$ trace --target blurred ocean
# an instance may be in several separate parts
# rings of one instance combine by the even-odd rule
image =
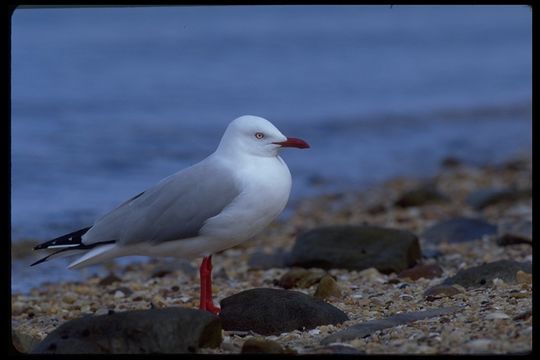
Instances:
[[[250,114],[268,118],[285,134],[306,139],[312,147],[309,151],[290,150],[281,152],[294,177],[290,206],[298,199],[324,192],[358,188],[398,175],[428,176],[437,170],[441,159],[450,155],[475,163],[495,163],[519,151],[532,151],[532,10],[525,6],[356,6],[184,6],[173,7],[16,9],[12,18],[12,156],[11,239],[29,238],[45,240],[91,224],[95,218],[163,178],[198,161],[214,151],[227,124],[239,115]]]

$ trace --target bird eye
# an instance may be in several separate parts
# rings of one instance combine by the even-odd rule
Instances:
[[[264,138],[264,134],[260,132],[256,132],[258,133],[255,133],[255,137],[258,139],[260,139]]]

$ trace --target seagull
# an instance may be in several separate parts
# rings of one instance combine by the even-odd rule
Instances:
[[[212,254],[240,244],[260,232],[282,212],[289,198],[291,187],[291,174],[286,164],[279,155],[280,149],[288,147],[309,148],[308,144],[301,139],[284,136],[272,123],[261,117],[246,115],[233,120],[227,127],[216,150],[202,161],[165,178],[145,191],[131,198],[96,220],[93,225],[64,235],[38,245],[33,250],[58,249],[51,254],[35,262],[31,266],[56,258],[72,255],[82,255],[68,265],[70,269],[96,264],[118,257],[136,255],[185,258],[189,260],[202,256],[203,258],[199,271],[200,277],[200,309],[216,314],[221,311],[212,301]]]

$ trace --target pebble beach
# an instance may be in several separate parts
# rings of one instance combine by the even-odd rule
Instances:
[[[532,165],[530,155],[524,154],[494,165],[476,166],[450,157],[443,161],[436,176],[429,178],[395,178],[367,189],[323,195],[300,201],[288,219],[274,223],[251,241],[214,255],[213,290],[216,303],[250,289],[277,289],[281,291],[301,293],[330,305],[346,315],[348,320],[269,333],[260,328],[232,329],[224,316],[219,333],[220,339],[212,345],[190,348],[190,352],[217,354],[260,352],[299,354],[339,353],[356,354],[525,354],[532,351]],[[105,316],[136,310],[176,308],[198,308],[199,279],[198,274],[199,259],[192,261],[177,261],[166,259],[152,259],[145,262],[126,265],[106,264],[108,276],[96,275],[85,281],[46,284],[25,294],[15,292],[11,297],[12,344],[20,352],[62,352],[59,344],[40,351],[39,344],[62,325],[75,319]],[[414,240],[414,250],[380,251],[367,260],[360,259],[344,269],[326,262],[321,267],[302,265],[303,260],[295,258],[295,247],[300,245],[302,235],[311,232],[324,240],[323,229],[355,231],[366,226],[403,231]],[[31,244],[13,246],[12,260],[32,258]],[[403,266],[397,259],[401,255],[406,259]],[[359,250],[351,244],[351,252]]]

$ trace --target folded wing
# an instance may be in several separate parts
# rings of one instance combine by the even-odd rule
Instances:
[[[83,243],[90,244],[108,239],[115,239],[117,245],[132,245],[142,242],[149,242],[155,244],[173,240],[189,238],[197,236],[207,219],[217,215],[226,207],[241,193],[236,180],[228,168],[207,162],[201,162],[164,179],[153,187],[122,204],[117,208],[100,218],[96,222],[83,237]]]

